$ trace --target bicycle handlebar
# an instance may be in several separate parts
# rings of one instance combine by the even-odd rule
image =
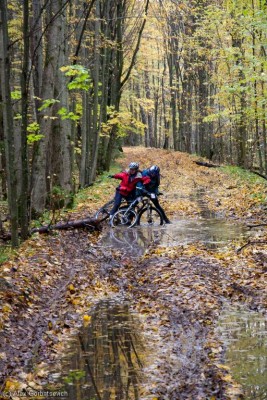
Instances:
[[[151,197],[151,195],[155,195],[156,197],[162,195],[164,194],[162,192],[156,193],[158,194],[151,192],[150,192],[145,189],[141,188],[137,188],[138,190],[148,197],[152,198]]]

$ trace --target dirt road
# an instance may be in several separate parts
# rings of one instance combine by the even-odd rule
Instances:
[[[198,166],[193,162],[197,159],[184,154],[155,149],[127,148],[120,162],[123,168],[131,161],[139,160],[142,168],[155,164],[160,165],[162,173],[161,189],[164,193],[162,203],[173,224],[155,231],[114,232],[106,225],[101,233],[90,234],[80,231],[67,232],[46,236],[36,236],[24,244],[14,259],[2,265],[0,282],[1,310],[0,391],[6,390],[13,399],[19,391],[62,388],[62,382],[58,383],[54,373],[59,367],[66,376],[66,367],[75,371],[85,371],[79,378],[73,377],[77,391],[72,388],[71,398],[173,400],[235,399],[242,398],[242,391],[224,363],[225,346],[217,330],[219,315],[226,303],[246,304],[250,308],[266,312],[266,260],[264,227],[252,241],[258,242],[237,252],[250,238],[245,225],[263,222],[264,208],[259,196],[267,193],[263,179],[249,183],[220,170]],[[73,215],[76,219],[91,212],[112,195],[115,185],[98,183],[80,203]],[[60,358],[64,354],[70,337],[74,337],[75,358],[65,362],[67,367],[60,366]],[[87,345],[88,357],[81,356]]]

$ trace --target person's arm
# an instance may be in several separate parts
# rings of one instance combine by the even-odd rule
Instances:
[[[143,176],[141,179],[144,185],[146,185],[150,183],[151,181],[150,177],[148,176]]]
[[[114,180],[115,179],[119,179],[122,180],[124,176],[124,175],[123,171],[122,173],[118,173],[113,175]]]
[[[143,185],[142,181],[138,181],[140,182],[137,182],[135,194],[136,198],[137,197],[141,195],[142,195],[143,189],[144,189],[144,185]]]

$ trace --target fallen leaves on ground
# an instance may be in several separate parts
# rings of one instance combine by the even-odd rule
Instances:
[[[240,390],[226,366],[222,363],[224,348],[216,332],[215,328],[224,300],[243,302],[254,308],[265,311],[267,296],[266,290],[267,254],[264,245],[266,236],[264,229],[258,234],[263,244],[247,247],[238,253],[237,248],[242,246],[243,241],[230,244],[227,250],[211,249],[200,243],[168,247],[152,243],[142,257],[134,260],[126,249],[117,250],[98,246],[100,233],[89,234],[83,231],[63,232],[45,236],[37,235],[23,244],[18,254],[2,266],[0,281],[1,306],[0,311],[1,345],[0,352],[0,386],[8,390],[29,387],[41,388],[49,377],[49,364],[59,362],[67,339],[76,333],[80,327],[91,324],[90,311],[99,300],[119,296],[129,299],[133,312],[139,314],[147,348],[146,361],[144,369],[145,381],[141,390],[143,399],[173,400],[182,399],[237,399],[242,397]],[[209,169],[197,166],[191,157],[186,154],[155,149],[129,148],[125,150],[125,158],[120,161],[123,169],[132,160],[140,161],[142,170],[158,161],[163,175],[161,188],[165,195],[160,201],[172,219],[187,218],[202,218],[207,211],[215,215],[255,222],[263,217],[262,205],[253,194],[263,192],[265,188],[258,184],[252,187],[239,182],[217,169]],[[92,213],[112,196],[115,186],[109,184],[108,189],[100,183],[86,192],[72,216],[88,212]]]

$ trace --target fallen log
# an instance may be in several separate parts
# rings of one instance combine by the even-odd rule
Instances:
[[[264,175],[254,170],[250,169],[249,170],[250,172],[257,175],[266,180],[267,180],[267,177]]]
[[[248,225],[246,226],[250,229],[251,229],[259,227],[267,226],[267,223],[262,223],[262,224]]]
[[[196,163],[198,165],[211,168],[216,168],[221,166],[219,165],[218,165],[210,163],[199,161],[194,161],[194,163]]]
[[[100,221],[92,218],[84,218],[86,219],[79,220],[69,221],[65,223],[60,223],[53,225],[51,225],[43,226],[39,228],[35,228],[31,230],[31,234],[38,232],[39,233],[48,233],[52,230],[66,230],[77,229],[81,229],[81,228],[93,231],[94,230],[100,230],[99,227]]]
[[[101,220],[98,220],[90,217],[90,218],[81,219],[81,220],[68,221],[64,223],[63,222],[52,225],[50,225],[42,226],[38,228],[33,228],[30,232],[30,236],[34,233],[38,233],[43,234],[48,233],[53,230],[66,230],[81,229],[85,229],[92,232],[93,231],[98,231],[100,230],[100,226]],[[11,238],[11,233],[9,232],[3,232],[3,230],[0,234],[0,239],[6,241],[10,240]]]
[[[256,240],[254,241],[249,241],[242,246],[236,250],[237,255],[238,254],[245,248],[252,245],[262,244],[265,245],[267,244],[267,241],[265,240]]]

